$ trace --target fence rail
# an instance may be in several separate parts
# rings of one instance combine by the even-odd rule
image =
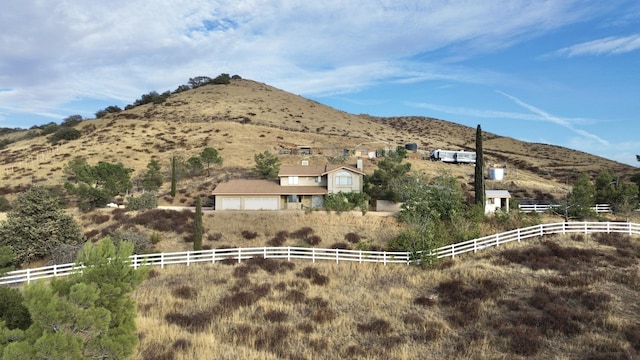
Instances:
[[[262,258],[283,259],[290,261],[294,259],[301,259],[314,261],[356,262],[361,263],[408,264],[417,261],[418,254],[407,252],[368,251],[356,250],[292,247],[257,247],[253,248],[236,248],[134,255],[130,256],[131,264],[134,268],[146,265],[164,267],[168,265],[179,264],[213,263],[231,259],[239,262],[256,257]],[[622,233],[632,235],[640,235],[640,224],[615,222],[563,222],[536,225],[445,246],[435,249],[432,255],[438,258],[454,257],[469,252],[473,252],[511,242],[525,240],[529,238],[553,234],[580,233],[584,234],[601,232],[608,233]],[[82,269],[82,265],[72,264],[62,264],[37,268],[12,271],[0,278],[0,285],[28,283],[35,280],[69,275]]]
[[[520,211],[525,212],[534,212],[543,213],[549,210],[555,209],[557,211],[563,211],[563,205],[553,204],[519,204],[518,207]],[[597,204],[593,207],[590,208],[597,213],[610,213],[612,212],[610,204]]]

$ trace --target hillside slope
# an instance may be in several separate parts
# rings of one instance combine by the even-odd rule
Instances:
[[[134,170],[134,179],[141,175],[150,159],[158,159],[167,173],[170,159],[174,154],[186,158],[197,155],[207,146],[216,147],[225,161],[213,179],[184,180],[179,186],[190,188],[202,188],[203,196],[221,179],[245,176],[254,163],[253,154],[267,150],[277,153],[282,149],[294,149],[298,146],[309,146],[313,149],[312,162],[323,163],[339,160],[344,150],[392,148],[410,143],[417,143],[421,152],[436,148],[475,149],[475,129],[446,121],[422,117],[401,117],[383,118],[349,114],[267,85],[249,80],[233,80],[227,85],[209,85],[172,95],[162,105],[147,104],[96,120],[87,120],[76,126],[82,133],[82,138],[53,147],[41,136],[12,143],[0,152],[0,169],[3,173],[1,193],[10,195],[33,183],[55,185],[65,181],[64,166],[73,157],[84,157],[91,165],[101,161],[120,162]],[[588,154],[556,146],[528,143],[490,133],[484,133],[485,163],[506,166],[506,177],[502,183],[488,183],[488,188],[507,188],[520,198],[542,198],[562,196],[579,172],[596,173],[604,168],[624,176],[631,174],[635,168]],[[409,156],[413,169],[432,176],[449,172],[468,185],[472,181],[473,167],[457,166],[422,160],[420,153]],[[297,164],[302,157],[297,155],[282,155],[283,164]],[[371,173],[376,166],[373,161],[366,161],[365,171]],[[355,158],[345,160],[355,163]]]

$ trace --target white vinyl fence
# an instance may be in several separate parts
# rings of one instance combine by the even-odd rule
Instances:
[[[255,258],[285,259],[289,262],[293,259],[301,259],[314,261],[356,262],[360,263],[409,264],[416,261],[417,255],[409,252],[364,251],[360,250],[330,249],[298,247],[257,247],[250,248],[213,249],[209,250],[135,255],[131,255],[131,265],[135,268],[146,265],[164,267],[168,265],[179,264],[213,263],[231,259],[240,263],[244,260]],[[433,251],[437,258],[453,257],[469,252],[473,252],[507,243],[550,234],[583,233],[621,233],[631,235],[640,235],[640,224],[632,223],[608,222],[562,222],[536,225],[441,247]],[[81,270],[82,266],[74,264],[63,264],[37,268],[13,271],[0,278],[0,285],[28,283],[33,280],[50,278],[58,276],[66,276]]]
[[[540,204],[519,204],[518,207],[520,211],[525,212],[534,212],[543,213],[547,211],[552,209],[556,209],[556,211],[563,211],[564,209],[562,205]],[[590,208],[597,213],[610,213],[612,212],[610,204],[597,204],[593,207]]]

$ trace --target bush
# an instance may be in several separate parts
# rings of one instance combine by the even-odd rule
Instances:
[[[258,233],[256,232],[245,230],[244,229],[241,233],[244,239],[249,240],[255,239],[258,235]]]
[[[64,126],[60,126],[48,139],[50,143],[55,144],[59,143],[60,141],[64,140],[68,141],[77,139],[81,137],[81,133],[79,130],[69,127]]]
[[[113,243],[118,247],[121,242],[125,241],[133,243],[134,247],[134,254],[140,254],[149,253],[153,248],[150,239],[144,234],[134,229],[130,229],[128,230],[117,230],[111,233],[110,237]]]
[[[137,197],[132,196],[127,199],[126,208],[130,210],[136,210],[153,209],[157,208],[158,204],[157,195],[153,192],[146,192]]]
[[[355,244],[359,242],[360,242],[361,238],[357,233],[350,232],[350,233],[345,234],[345,240],[351,243]]]

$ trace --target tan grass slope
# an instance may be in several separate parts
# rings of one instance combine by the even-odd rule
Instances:
[[[84,157],[91,165],[101,161],[120,162],[135,170],[134,177],[139,176],[151,158],[159,159],[168,173],[170,156],[179,155],[186,158],[199,154],[202,149],[209,146],[217,148],[224,160],[223,168],[216,169],[216,179],[243,176],[254,165],[253,154],[267,150],[277,152],[281,149],[309,146],[313,149],[312,161],[322,163],[338,159],[345,149],[363,148],[372,150],[414,143],[419,144],[419,153],[410,155],[413,169],[432,175],[451,173],[465,183],[472,181],[473,167],[450,165],[421,160],[420,152],[436,148],[475,149],[475,129],[442,120],[422,117],[380,118],[346,113],[258,82],[247,80],[233,80],[227,85],[209,85],[170,96],[165,103],[159,105],[147,104],[97,120],[84,121],[78,127],[82,133],[82,138],[53,147],[48,144],[44,136],[14,143],[0,151],[0,170],[2,174],[2,193],[11,194],[33,183],[54,185],[62,183],[66,177],[62,170],[69,160],[77,156]],[[594,174],[605,168],[623,176],[633,173],[633,167],[588,154],[556,146],[523,142],[493,134],[484,133],[484,148],[486,163],[506,166],[506,181],[496,184],[489,182],[488,187],[505,188],[522,197],[545,197],[562,195],[578,173],[585,172]],[[298,163],[301,156],[282,156],[283,163]],[[372,172],[375,164],[366,162],[366,172]],[[187,181],[180,184],[184,187],[196,186]]]

